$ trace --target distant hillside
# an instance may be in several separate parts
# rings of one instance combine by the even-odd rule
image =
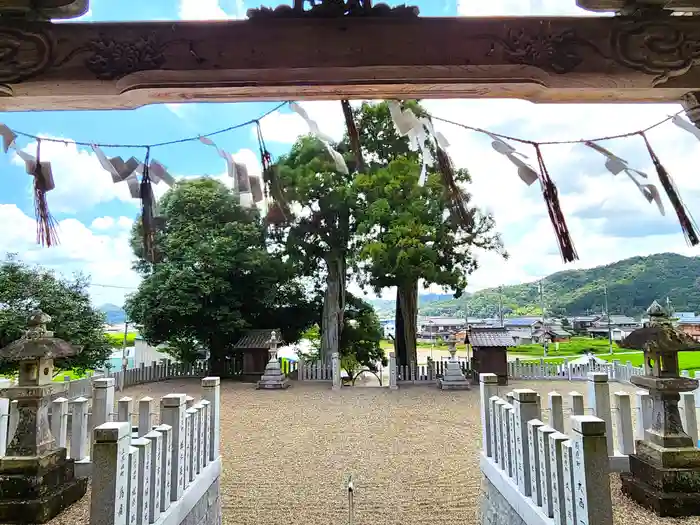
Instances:
[[[126,319],[126,315],[124,311],[121,307],[109,303],[103,305],[99,307],[99,310],[105,314],[107,324],[119,324],[124,323]]]
[[[604,266],[589,269],[558,272],[544,279],[544,301],[546,309],[554,315],[596,313],[601,312],[604,306],[603,282],[607,282],[609,309],[611,313],[639,316],[655,298],[662,302],[669,298],[675,311],[700,311],[700,257],[687,257],[671,253],[666,253],[643,257],[635,257]],[[460,317],[465,316],[467,304],[470,316],[497,316],[499,298],[497,289],[488,289],[456,299],[450,298],[428,302],[419,300],[419,313],[423,315]],[[504,286],[502,290],[504,313],[514,315],[528,315],[540,313],[538,287],[536,282],[512,286]]]
[[[395,308],[395,299],[366,299],[374,308],[380,318],[393,317]],[[419,307],[431,305],[431,303],[448,301],[454,297],[450,294],[425,294],[423,295],[419,295]]]

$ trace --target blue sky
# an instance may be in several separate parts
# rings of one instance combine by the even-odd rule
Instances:
[[[572,265],[562,265],[538,187],[523,185],[508,161],[491,149],[489,139],[451,126],[438,126],[452,144],[450,151],[455,163],[472,171],[472,192],[476,202],[493,213],[512,257],[507,263],[490,254],[481,255],[482,267],[472,276],[470,290],[530,280],[562,269],[595,266],[630,256],[669,251],[695,255],[697,251],[688,249],[671,210],[663,218],[622,175],[614,177],[604,170],[601,157],[581,146],[545,147],[545,158],[562,197],[562,205],[582,261]],[[89,149],[68,145],[42,143],[42,158],[51,160],[56,184],[47,201],[60,226],[61,245],[50,250],[35,245],[31,180],[15,155],[0,155],[0,220],[5,227],[0,232],[0,252],[18,252],[27,261],[48,266],[66,275],[79,270],[93,276],[93,301],[121,303],[124,295],[138,285],[138,277],[130,270],[131,256],[126,237],[139,206],[122,185],[114,185]],[[254,118],[278,104],[274,103],[154,105],[127,111],[63,111],[0,114],[0,123],[29,134],[81,141],[117,143],[154,143],[205,133]],[[539,105],[514,100],[426,101],[425,105],[434,115],[529,139],[587,138],[640,129],[680,109],[679,105]],[[86,21],[210,19],[243,18],[247,8],[259,6],[262,1],[218,0],[93,0]],[[700,179],[694,169],[700,156],[700,141],[669,123],[649,134],[657,152],[675,179],[687,204],[700,220]],[[493,0],[485,3],[460,0],[417,0],[423,16],[552,15],[588,15],[575,7],[575,0]],[[177,176],[209,175],[223,178],[225,167],[213,148],[194,142],[154,150],[152,155]],[[301,119],[286,108],[263,120],[264,136],[273,155],[282,154],[307,127]],[[253,128],[248,127],[217,136],[217,145],[235,154],[254,173],[259,172]],[[339,102],[302,103],[324,132],[339,138],[344,130]],[[605,145],[632,164],[656,177],[640,139],[630,139]],[[108,155],[143,156],[142,150],[106,149]],[[17,144],[31,152],[36,144],[21,137]]]

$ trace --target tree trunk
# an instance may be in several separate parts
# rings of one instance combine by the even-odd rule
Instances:
[[[417,310],[418,284],[417,280],[410,283],[404,284],[398,287],[397,293],[401,308],[401,312],[403,319],[403,329],[401,334],[397,333],[397,338],[403,338],[406,349],[408,364],[412,363],[415,365],[417,361],[416,335],[417,331]]]
[[[401,306],[401,302],[399,298],[399,292],[397,288],[395,303],[395,330],[394,335],[395,353],[397,361],[397,364],[406,365],[408,364],[408,355],[406,350],[405,339],[403,336],[404,330],[404,324]]]
[[[321,337],[321,359],[326,362],[330,361],[332,354],[339,351],[340,329],[343,317],[344,291],[344,263],[342,259],[336,257],[326,259],[327,267],[326,289],[324,298],[321,328],[322,332]]]

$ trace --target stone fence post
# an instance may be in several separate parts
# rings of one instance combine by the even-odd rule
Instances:
[[[209,402],[209,423],[208,427],[209,437],[209,462],[215,461],[219,457],[220,451],[220,381],[220,377],[207,377],[202,380],[202,389],[203,391],[202,398]]]
[[[171,484],[170,501],[175,502],[181,498],[185,487],[185,438],[186,428],[185,417],[186,405],[185,394],[169,394],[161,398],[161,423],[168,425],[172,428]]]
[[[496,375],[491,373],[482,373],[480,376],[480,397],[481,401],[480,405],[482,433],[482,444],[486,456],[490,458],[494,457],[495,451],[492,442],[492,435],[495,431],[490,415],[490,408],[489,401],[492,397],[497,395],[497,383],[498,379]]]
[[[607,444],[608,456],[614,456],[614,445],[612,423],[611,404],[609,386],[609,378],[607,373],[594,372],[588,374],[588,379],[589,405],[593,410],[593,415],[601,419],[605,422],[605,434],[609,437]]]
[[[389,355],[389,388],[393,390],[398,389],[397,380],[397,365],[395,353],[391,352]]]
[[[90,523],[105,525],[127,525],[127,495],[128,455],[131,439],[131,426],[125,422],[109,422],[101,425],[94,429],[93,450],[93,463],[90,514]]]
[[[93,380],[92,419],[92,423],[95,428],[105,423],[111,422],[113,419],[115,392],[115,378],[99,378]]]
[[[342,386],[341,368],[340,357],[338,353],[333,353],[331,357],[332,369],[332,390],[341,390]]]

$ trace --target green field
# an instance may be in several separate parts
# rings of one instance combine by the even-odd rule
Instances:
[[[700,352],[679,352],[679,367],[681,371],[686,370],[693,376],[696,371],[700,371]],[[597,355],[598,358],[608,361],[619,360],[621,364],[625,364],[629,361],[634,366],[642,366],[644,361],[642,351],[637,353],[622,355],[612,355],[608,354],[602,355]],[[561,364],[565,361],[563,357],[550,357],[544,358],[545,362],[557,364]],[[522,362],[531,362],[535,360],[524,359]],[[539,359],[535,361],[539,362]]]
[[[586,353],[603,354],[609,354],[609,343],[607,339],[597,339],[586,337],[573,337],[569,342],[560,342],[557,351],[555,343],[550,343],[548,351],[548,356],[569,356],[582,355]],[[544,356],[544,350],[542,344],[529,344],[509,348],[509,352],[520,355],[537,356]],[[629,352],[629,349],[620,349],[617,344],[613,342],[613,352]]]

